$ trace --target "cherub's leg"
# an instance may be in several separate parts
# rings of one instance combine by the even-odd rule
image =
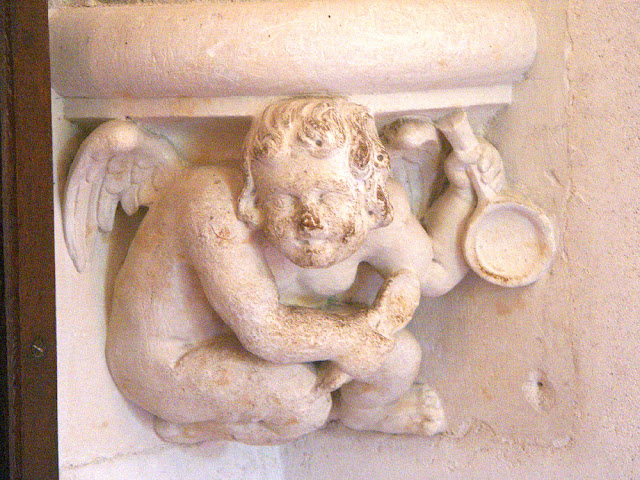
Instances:
[[[308,422],[302,422],[289,425],[278,424],[260,421],[244,423],[238,423],[209,421],[181,424],[177,424],[165,421],[158,417],[154,418],[154,428],[159,437],[168,442],[183,444],[192,444],[210,440],[225,441],[236,441],[253,445],[275,445],[285,443],[316,430],[324,425],[326,418],[316,424]]]
[[[426,385],[413,384],[418,373],[421,356],[420,345],[410,333],[404,330],[398,333],[396,345],[378,372],[364,381],[353,381],[343,386],[339,391],[339,397],[334,414],[342,423],[351,428],[359,430],[370,430],[391,433],[404,433],[430,435],[443,431],[445,424],[444,414],[437,394]]]
[[[317,388],[317,374],[313,364],[281,365],[265,361],[247,352],[234,337],[226,337],[211,344],[196,348],[183,356],[173,365],[161,367],[154,372],[146,372],[147,381],[143,388],[127,391],[127,378],[117,382],[124,394],[156,416],[155,429],[161,438],[174,443],[195,443],[207,440],[235,440],[251,444],[268,444],[283,443],[320,428],[326,422],[331,406],[330,394]]]

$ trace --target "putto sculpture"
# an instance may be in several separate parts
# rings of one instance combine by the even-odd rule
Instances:
[[[110,231],[118,201],[129,214],[142,205],[150,206],[134,238],[116,280],[107,332],[106,356],[112,378],[123,395],[155,416],[155,430],[163,440],[190,444],[215,438],[255,444],[284,443],[322,427],[330,418],[354,429],[430,436],[445,429],[444,414],[436,393],[427,386],[415,383],[421,356],[420,345],[405,328],[422,296],[440,296],[455,286],[469,271],[462,244],[466,225],[476,205],[476,190],[501,192],[505,174],[499,153],[484,140],[477,140],[460,117],[441,127],[455,148],[445,163],[447,186],[429,207],[423,226],[411,211],[407,195],[398,183],[389,179],[390,159],[367,109],[340,98],[308,97],[276,101],[254,120],[244,144],[244,171],[218,166],[187,167],[167,139],[151,134],[132,122],[115,120],[102,124],[83,143],[72,166],[65,201],[65,235],[72,259],[80,271],[89,259],[97,230]],[[368,277],[379,290],[373,299],[356,298],[351,290],[365,263],[379,275]],[[540,218],[543,247],[553,251],[546,217],[532,206],[529,218]],[[550,260],[544,256],[525,280],[534,281]]]

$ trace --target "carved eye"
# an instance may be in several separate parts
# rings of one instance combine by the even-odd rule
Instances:
[[[381,153],[376,156],[376,162],[377,166],[382,167],[388,165],[390,161],[388,155],[385,153]]]

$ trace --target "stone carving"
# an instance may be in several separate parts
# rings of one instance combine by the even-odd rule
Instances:
[[[142,205],[151,205],[132,242],[116,280],[107,334],[106,356],[111,375],[123,395],[155,416],[155,430],[163,440],[191,444],[213,438],[256,444],[283,443],[320,428],[331,418],[353,429],[428,435],[445,429],[444,413],[436,393],[427,386],[414,383],[420,363],[420,345],[406,329],[421,296],[440,296],[454,287],[468,271],[461,243],[466,224],[475,209],[478,189],[502,190],[504,182],[503,165],[497,150],[483,140],[471,146],[468,127],[463,150],[455,137],[466,125],[463,117],[442,127],[455,148],[444,164],[448,183],[426,212],[423,225],[414,217],[404,188],[389,178],[390,159],[367,109],[339,98],[309,97],[275,102],[254,120],[244,144],[244,172],[219,166],[186,167],[167,140],[153,135],[132,122],[110,121],[97,128],[83,143],[72,166],[65,201],[65,234],[70,253],[79,271],[87,264],[97,229],[111,230],[118,200],[129,214]],[[375,298],[359,298],[350,290],[364,263],[372,267]],[[401,128],[385,133],[385,139],[402,143]]]
[[[431,121],[419,118],[401,118],[382,128],[381,138],[392,159],[392,167],[391,176],[402,185],[408,196],[412,210],[418,218],[423,218],[426,213],[428,207],[436,194],[440,192],[444,178],[443,163],[443,148],[441,136],[435,126]]]
[[[542,210],[517,193],[505,188],[503,181],[492,180],[492,175],[488,174],[486,160],[488,152],[495,149],[485,142],[479,142],[466,119],[465,112],[457,112],[440,121],[438,126],[451,143],[457,162],[466,166],[464,170],[478,197],[478,205],[468,222],[462,246],[468,265],[480,276],[493,283],[511,287],[528,285],[538,279],[541,273],[549,267],[555,251],[555,240],[552,223]],[[446,165],[457,164],[450,160]]]

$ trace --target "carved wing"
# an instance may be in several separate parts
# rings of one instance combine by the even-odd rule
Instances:
[[[121,204],[126,213],[130,215],[136,212],[140,206],[148,206],[155,201],[163,187],[185,165],[168,139],[147,132],[132,121],[112,120],[101,125],[90,134],[81,145],[72,164],[66,187],[63,217],[64,232],[68,250],[77,270],[82,272],[92,255],[98,229],[104,232],[112,231],[117,205]]]
[[[444,180],[442,142],[437,130],[431,121],[427,119],[409,118],[401,118],[383,127],[380,137],[388,152],[391,159],[391,176],[403,185],[409,197],[413,213],[419,218],[423,216],[436,193],[440,190],[441,184]]]

